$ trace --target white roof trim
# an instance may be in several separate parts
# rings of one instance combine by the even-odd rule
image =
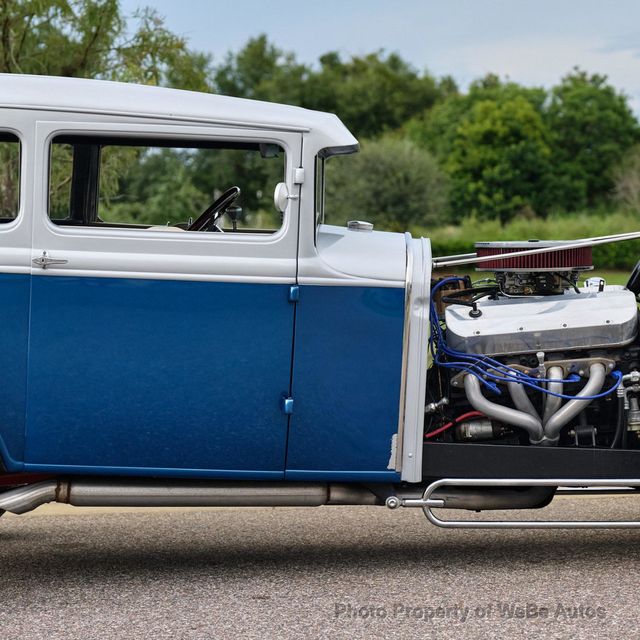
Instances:
[[[23,109],[156,119],[187,122],[198,122],[239,127],[263,128],[320,134],[318,141],[320,147],[355,145],[357,141],[336,115],[292,106],[217,95],[142,85],[84,79],[12,74],[0,74],[0,108]]]

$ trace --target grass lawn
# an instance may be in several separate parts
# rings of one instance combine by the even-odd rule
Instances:
[[[604,278],[608,284],[626,285],[632,272],[620,271],[616,271],[600,270],[596,268],[592,272],[588,272],[592,275],[597,277],[598,276]]]

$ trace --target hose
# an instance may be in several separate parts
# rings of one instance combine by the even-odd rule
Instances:
[[[611,444],[610,448],[613,449],[617,448],[619,443],[621,440],[623,432],[626,426],[625,422],[627,421],[625,419],[626,415],[624,405],[624,394],[620,394],[622,395],[618,395],[617,402],[617,417],[615,433],[614,438]]]

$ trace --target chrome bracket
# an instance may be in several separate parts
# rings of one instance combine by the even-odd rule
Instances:
[[[54,265],[58,265],[67,264],[69,260],[63,259],[55,259],[49,257],[46,251],[43,251],[41,256],[32,260],[33,264],[42,268],[43,270],[50,266]]]
[[[386,499],[386,507],[393,509],[404,507],[415,507],[422,508],[425,515],[432,524],[445,528],[488,529],[623,529],[640,528],[640,521],[596,521],[502,520],[447,520],[439,518],[431,509],[446,508],[446,500],[430,498],[435,491],[443,487],[490,487],[547,486],[583,488],[588,487],[626,488],[631,487],[640,487],[640,479],[481,479],[466,479],[456,478],[438,480],[428,486],[421,498],[412,498],[404,499],[398,496],[392,496]]]

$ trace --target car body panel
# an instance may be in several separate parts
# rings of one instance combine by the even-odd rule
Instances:
[[[0,418],[0,454],[6,470],[50,473],[181,477],[357,481],[370,482],[403,480],[402,459],[407,377],[425,375],[407,366],[409,284],[416,285],[424,273],[408,264],[408,239],[402,234],[358,231],[316,223],[314,170],[316,157],[355,150],[358,143],[335,116],[297,108],[173,90],[82,80],[0,75],[0,127],[17,132],[23,142],[21,215],[15,224],[0,226],[0,292],[6,291],[5,320],[13,330],[0,338],[0,361],[12,374],[3,392],[6,410]],[[286,150],[285,182],[289,195],[282,228],[271,236],[224,234],[168,234],[160,230],[104,229],[56,226],[48,218],[49,144],[58,134],[274,142]],[[46,255],[64,261],[45,270],[33,263]],[[292,413],[283,411],[281,401],[291,397]]]
[[[280,398],[288,393],[293,329],[293,306],[288,300],[288,286],[280,285],[58,276],[33,278],[26,463],[50,472],[74,465],[101,467],[196,468],[283,474],[287,420],[280,408]]]
[[[296,339],[294,353],[293,395],[295,403],[290,428],[287,461],[287,479],[302,479],[321,475],[325,479],[343,480],[350,477],[373,481],[384,477],[397,478],[395,470],[395,435],[398,430],[404,308],[404,290],[395,288],[361,287],[301,286],[299,304],[296,316]]]

